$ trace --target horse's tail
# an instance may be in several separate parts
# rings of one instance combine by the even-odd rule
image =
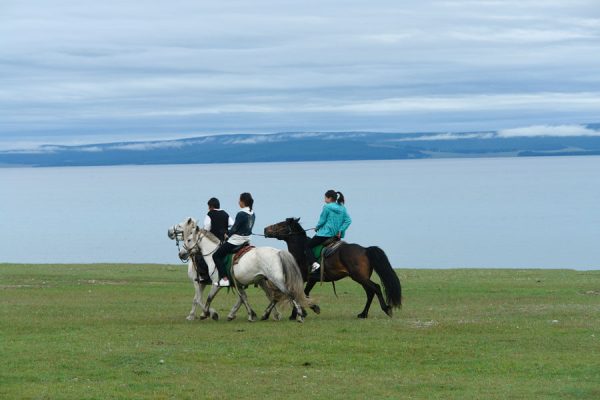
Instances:
[[[370,263],[374,268],[374,269],[379,276],[385,288],[386,301],[390,307],[401,307],[402,303],[402,291],[400,281],[397,275],[392,267],[386,254],[380,247],[373,246],[366,248],[366,253]]]
[[[282,264],[284,279],[286,288],[291,296],[303,307],[307,307],[308,303],[303,286],[304,282],[296,261],[292,254],[286,250],[281,250],[278,254]]]

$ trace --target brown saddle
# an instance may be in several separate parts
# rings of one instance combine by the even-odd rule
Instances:
[[[323,249],[321,255],[322,258],[327,258],[335,253],[342,244],[347,242],[342,241],[340,238],[336,237],[332,237],[324,242],[323,245]]]
[[[249,251],[255,248],[255,246],[252,246],[246,243],[233,255],[232,264],[233,265],[237,264],[239,261],[239,259]]]

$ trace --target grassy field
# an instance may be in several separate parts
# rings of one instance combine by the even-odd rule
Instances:
[[[349,280],[338,282],[338,299],[333,294],[330,285],[317,286],[312,295],[321,305],[322,315],[310,314],[303,325],[286,320],[248,323],[243,308],[233,322],[223,320],[236,297],[223,291],[214,303],[221,315],[221,321],[185,321],[194,293],[183,266],[153,265],[0,265],[0,398],[65,399],[204,398],[381,399],[477,399],[600,398],[600,271],[586,272],[556,270],[399,270],[404,292],[405,306],[390,320],[374,301],[369,320],[356,320],[366,300],[361,287]],[[259,315],[267,304],[258,289],[249,289],[252,304]]]

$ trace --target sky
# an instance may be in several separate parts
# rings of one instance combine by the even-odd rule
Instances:
[[[600,3],[596,0],[557,0],[303,1],[268,0],[211,2],[194,0],[147,1],[118,0],[1,0],[0,5],[0,149],[34,146],[41,144],[77,144],[118,141],[166,139],[224,133],[257,133],[326,131],[445,132],[501,130],[513,135],[539,127],[565,135],[587,129],[581,125],[600,121]]]

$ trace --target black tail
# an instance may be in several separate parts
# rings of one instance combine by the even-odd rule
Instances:
[[[391,265],[387,256],[381,248],[374,246],[366,248],[366,253],[370,263],[374,268],[374,269],[379,276],[385,288],[386,301],[390,307],[401,307],[402,303],[402,291],[400,281],[397,275]]]

